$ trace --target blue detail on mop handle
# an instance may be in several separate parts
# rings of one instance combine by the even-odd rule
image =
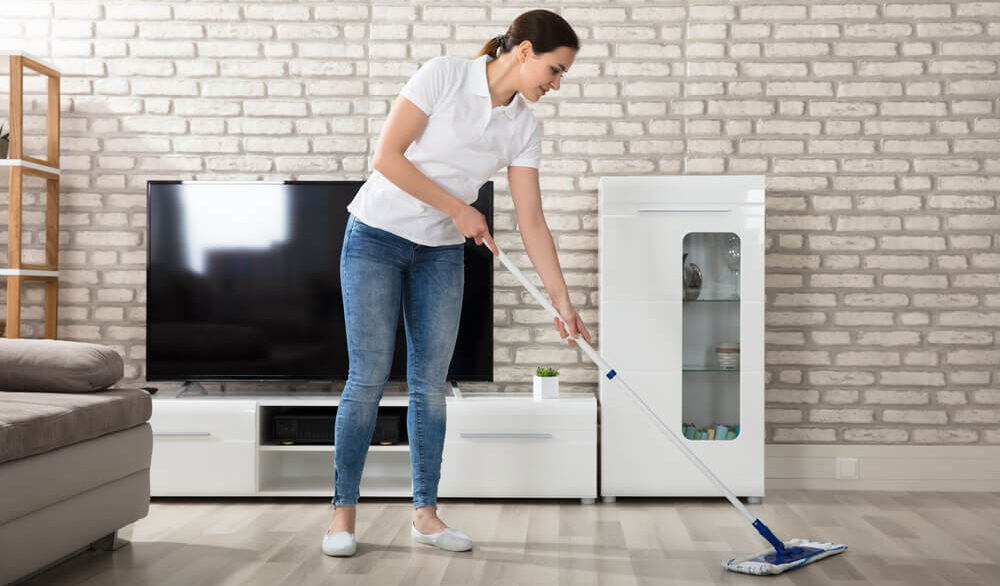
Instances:
[[[606,375],[606,377],[610,380],[614,378],[617,374],[615,370],[611,369]]]

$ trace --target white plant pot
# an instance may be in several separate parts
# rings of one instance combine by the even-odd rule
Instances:
[[[534,400],[553,399],[558,399],[558,376],[550,377],[542,377],[534,374],[533,389],[533,396]]]

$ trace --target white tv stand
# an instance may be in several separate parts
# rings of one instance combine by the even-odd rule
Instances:
[[[154,441],[150,478],[152,496],[196,496],[333,497],[333,446],[262,444],[261,424],[265,407],[300,406],[333,407],[339,404],[340,395],[331,393],[247,394],[188,394],[154,396],[151,423]],[[566,395],[556,400],[534,401],[529,394],[461,395],[447,398],[448,420],[438,497],[447,498],[577,498],[587,505],[597,498],[597,404],[594,395]],[[361,497],[412,497],[409,447],[405,445],[371,446],[360,486]],[[384,395],[380,407],[407,407],[407,395]]]

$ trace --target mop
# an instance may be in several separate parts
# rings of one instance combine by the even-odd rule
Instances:
[[[842,552],[847,549],[847,545],[804,539],[794,539],[785,542],[777,538],[768,527],[753,515],[721,481],[652,410],[625,382],[622,378],[580,335],[572,339],[599,368],[603,375],[610,380],[618,382],[627,393],[653,422],[674,444],[726,497],[751,523],[761,536],[771,544],[774,549],[739,558],[731,558],[721,564],[725,569],[735,572],[754,575],[772,575],[782,573]],[[557,311],[528,280],[498,247],[499,260],[550,314],[560,320],[569,333],[569,328]]]

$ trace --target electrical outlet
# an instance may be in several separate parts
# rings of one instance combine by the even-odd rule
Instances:
[[[858,459],[851,457],[837,457],[836,462],[835,479],[856,480],[859,478],[858,469]]]

